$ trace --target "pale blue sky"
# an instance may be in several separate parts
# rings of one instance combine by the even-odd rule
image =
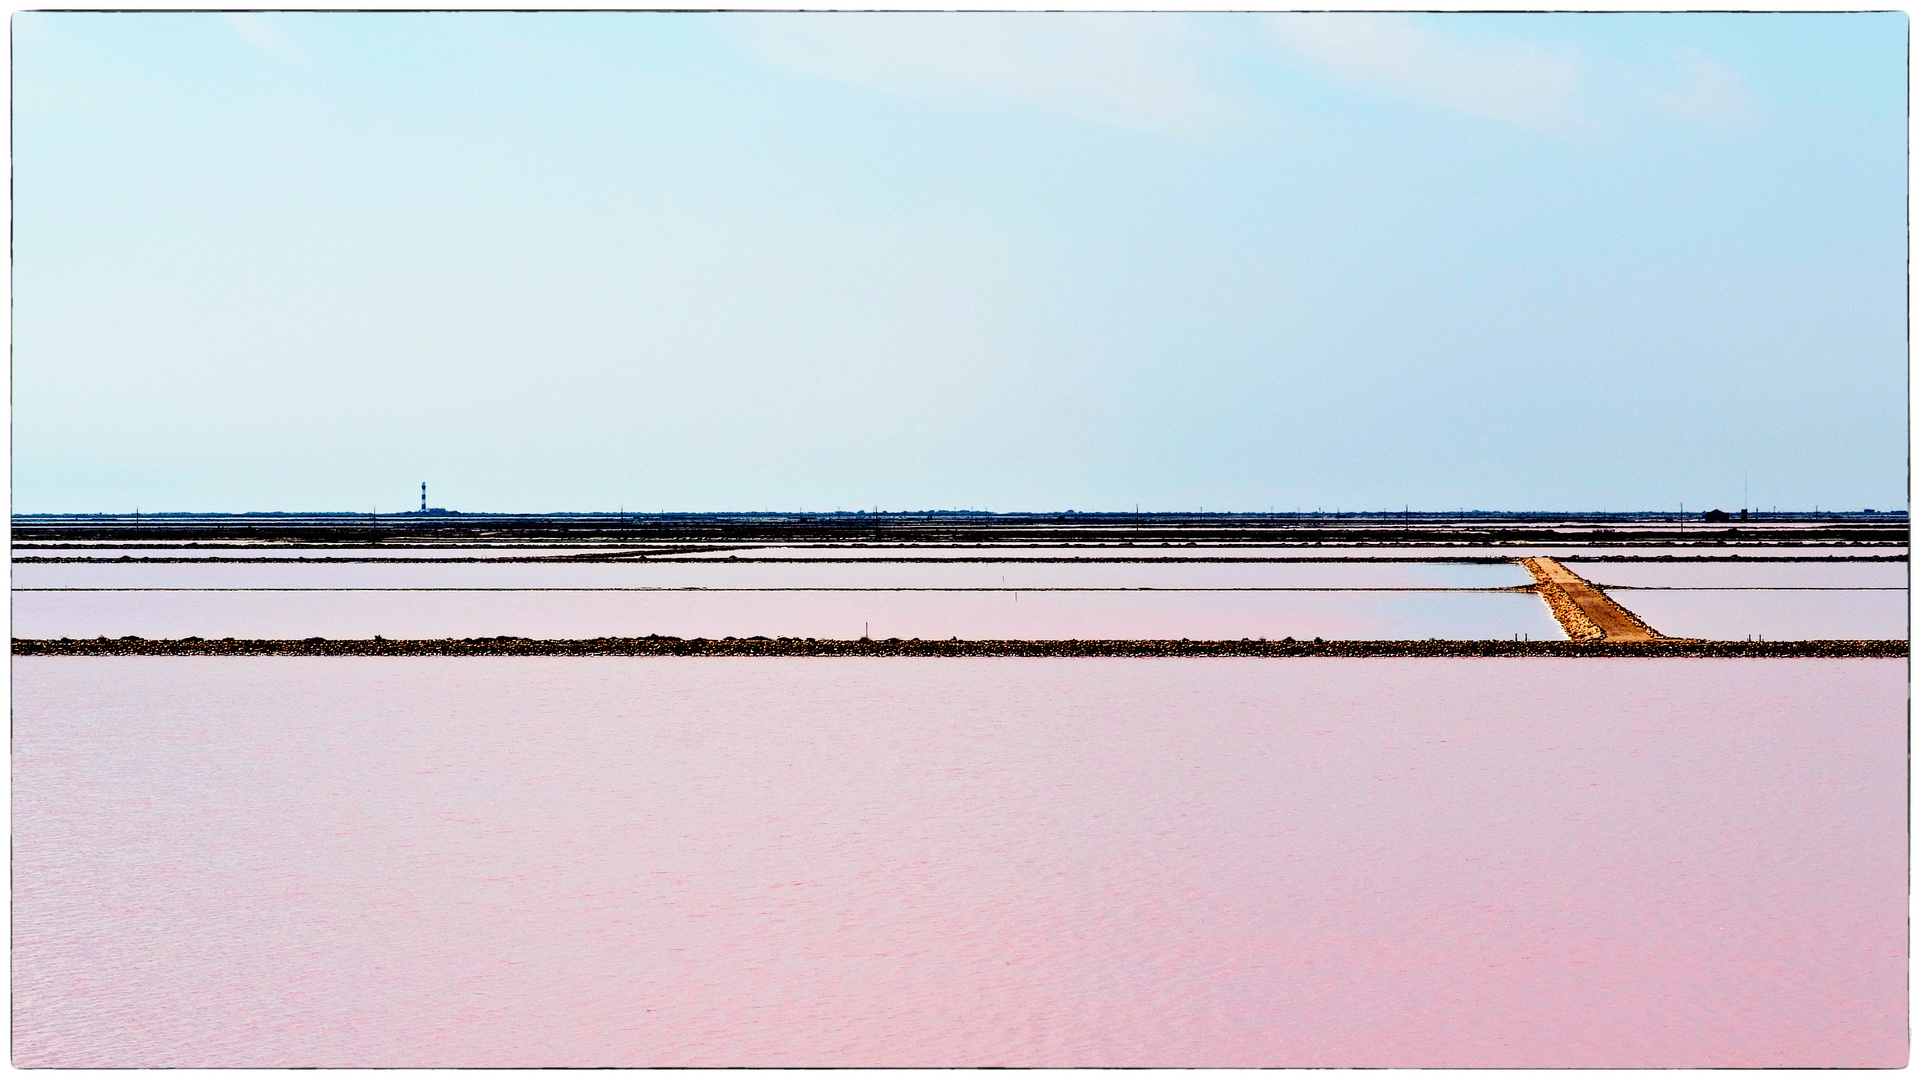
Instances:
[[[407,508],[424,478],[439,505],[468,510],[867,508],[1113,509],[1738,507],[1745,473],[1755,506],[1904,508],[1906,486],[1906,15],[700,15],[605,14],[23,14],[14,16],[14,494],[16,511]]]

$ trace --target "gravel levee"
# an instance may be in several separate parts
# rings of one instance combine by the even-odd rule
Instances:
[[[685,639],[664,637],[559,640],[510,637],[412,640],[323,640],[196,639],[154,640],[127,638],[72,640],[13,639],[13,656],[763,656],[874,657],[1641,657],[1906,657],[1910,643],[1902,640],[1847,640],[1756,642],[1665,638],[1637,642],[1469,640],[1381,641],[1001,640],[841,640],[786,638]]]

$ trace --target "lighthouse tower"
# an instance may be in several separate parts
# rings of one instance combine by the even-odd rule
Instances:
[[[420,511],[424,513],[428,510],[427,499],[427,486],[425,482],[421,483],[421,500]]]

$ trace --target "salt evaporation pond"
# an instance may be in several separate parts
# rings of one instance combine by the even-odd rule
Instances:
[[[1906,546],[1851,545],[1739,544],[1707,544],[1664,546],[1614,545],[1497,545],[1398,546],[1377,544],[1236,546],[1230,545],[1102,545],[1044,546],[1004,545],[982,546],[834,545],[744,546],[706,552],[689,552],[664,557],[680,560],[756,558],[848,560],[919,558],[1047,558],[1207,559],[1258,558],[1369,560],[1475,558],[1517,559],[1529,557],[1576,558],[1584,556],[1723,558],[1736,554],[1746,557],[1907,557]]]
[[[1738,641],[1754,635],[1769,640],[1905,640],[1909,635],[1907,591],[1903,590],[1867,591],[1708,589],[1623,589],[1610,590],[1609,595],[1664,635]]]
[[[931,1066],[1901,1067],[1908,1062],[1905,660],[940,660],[465,658],[25,658],[14,660],[13,1064],[43,1067]]]
[[[14,592],[13,623],[15,637],[274,638],[454,638],[476,637],[585,638],[605,636],[766,637],[976,639],[1246,638],[1409,639],[1433,638],[1558,640],[1565,636],[1545,605],[1529,592],[1250,592],[1098,591],[977,592],[685,590],[652,592],[468,591],[331,592],[254,591],[134,592]]]
[[[76,547],[31,545],[14,549],[16,558],[81,558],[111,561],[150,558],[239,559],[476,559],[541,558],[656,551],[656,558],[676,560],[797,559],[834,561],[1088,559],[1233,559],[1264,558],[1371,561],[1418,559],[1515,559],[1538,556],[1566,559],[1589,557],[1660,558],[1816,558],[1907,557],[1905,546],[1759,544],[1711,544],[1653,547],[1618,545],[1462,545],[1440,546],[1343,545],[1240,546],[1228,545],[888,545],[698,545],[651,544],[580,546],[499,547],[480,545],[349,547],[272,545],[184,548],[125,546]],[[703,552],[682,549],[708,546],[714,550]]]
[[[1654,562],[1642,563],[1608,562],[1568,559],[1563,562],[1567,568],[1602,587],[1667,588],[1859,588],[1906,589],[1910,565],[1905,562],[1863,562],[1824,560],[1816,562],[1785,562],[1743,559],[1737,562]]]
[[[14,566],[14,588],[1003,588],[1501,588],[1530,585],[1534,579],[1518,564],[1373,563],[1099,564],[965,563],[656,563],[625,561],[609,563],[301,564],[189,563],[23,564]]]
[[[378,559],[468,559],[547,558],[647,550],[645,545],[506,547],[472,545],[423,547],[400,545],[357,547],[258,545],[227,547],[208,545],[192,548],[14,546],[14,558],[80,558],[103,561],[154,559],[330,559],[353,560]],[[664,551],[677,545],[658,545]]]

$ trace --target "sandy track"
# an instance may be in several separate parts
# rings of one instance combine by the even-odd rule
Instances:
[[[1577,641],[1640,642],[1660,639],[1661,635],[1589,582],[1551,558],[1526,558],[1521,562],[1537,580],[1537,590],[1571,639]]]

